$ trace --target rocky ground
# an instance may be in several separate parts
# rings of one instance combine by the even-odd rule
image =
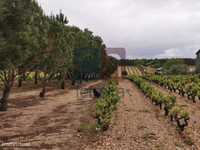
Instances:
[[[190,150],[193,148],[187,145],[184,140],[179,134],[176,129],[175,126],[171,125],[170,121],[166,118],[160,110],[155,108],[148,100],[130,81],[126,80],[122,80],[119,86],[125,88],[126,93],[124,98],[119,105],[116,114],[113,121],[112,127],[106,132],[104,134],[97,142],[89,146],[85,149],[90,150],[94,149],[101,150],[177,150]]]
[[[103,133],[96,133],[94,128],[95,118],[95,100],[86,98],[80,99],[77,98],[77,90],[72,88],[64,90],[59,90],[56,88],[50,88],[46,98],[42,99],[38,97],[38,94],[41,89],[37,87],[29,89],[25,87],[21,89],[14,89],[9,104],[9,110],[6,112],[0,112],[0,131],[1,145],[0,149],[45,149],[78,150],[82,149],[89,150],[177,150],[190,150],[196,148],[189,145],[188,144],[183,136],[178,133],[176,126],[170,123],[169,118],[165,117],[161,111],[151,104],[149,100],[138,90],[134,84],[127,80],[120,80],[119,87],[123,88],[125,92],[125,96],[118,105],[118,109],[114,113],[111,127]],[[97,81],[82,85],[83,88],[98,86],[103,81]]]

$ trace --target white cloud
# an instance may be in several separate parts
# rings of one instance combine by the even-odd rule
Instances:
[[[193,55],[197,52],[196,51],[200,46],[200,45],[194,45],[194,46],[179,48],[173,48],[165,50],[164,51],[164,52],[155,56],[157,58],[167,58],[165,57],[170,58],[189,58],[187,57],[191,58],[195,56]]]
[[[51,12],[56,13],[61,9],[65,15],[69,17],[70,23],[81,27],[82,28],[88,28],[95,32],[94,33],[102,36],[107,46],[118,47],[124,47],[127,49],[128,57],[145,57],[150,58],[159,56],[187,57],[195,57],[195,51],[200,48],[200,0],[55,0],[38,0],[44,9],[46,13],[50,14]]]

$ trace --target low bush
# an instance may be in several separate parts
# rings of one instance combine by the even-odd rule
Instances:
[[[119,102],[120,98],[117,86],[117,83],[113,81],[109,81],[106,86],[103,90],[101,98],[98,99],[96,104],[96,108],[97,124],[97,128],[98,128],[103,131],[108,129],[109,126],[111,121],[112,113],[115,109],[116,110],[117,103]]]
[[[177,106],[173,107],[170,111],[170,115],[171,121],[176,121],[177,125],[182,132],[186,126],[188,126],[189,115],[190,114],[181,107]]]

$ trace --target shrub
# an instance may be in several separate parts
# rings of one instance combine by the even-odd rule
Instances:
[[[168,115],[170,110],[175,106],[176,101],[176,97],[174,96],[166,96],[164,100],[164,105],[165,115],[167,116]]]
[[[97,125],[97,127],[101,129],[102,130],[107,130],[109,126],[111,121],[112,113],[115,109],[116,110],[117,103],[119,102],[120,98],[118,91],[117,85],[116,82],[110,80],[104,89],[102,93],[102,97],[101,98],[97,100],[96,107]]]
[[[177,125],[182,132],[186,126],[188,126],[189,115],[190,114],[181,107],[177,106],[176,106],[172,108],[170,112],[171,121],[176,121],[177,123]]]

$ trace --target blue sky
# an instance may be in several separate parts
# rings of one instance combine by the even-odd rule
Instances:
[[[101,36],[108,47],[123,47],[127,49],[127,58],[154,58],[177,57],[195,57],[195,53],[200,47],[200,0],[38,0],[39,4],[44,8],[46,15],[51,13],[56,14],[61,10],[68,17],[70,24],[78,26],[82,28],[88,28],[96,34]]]

